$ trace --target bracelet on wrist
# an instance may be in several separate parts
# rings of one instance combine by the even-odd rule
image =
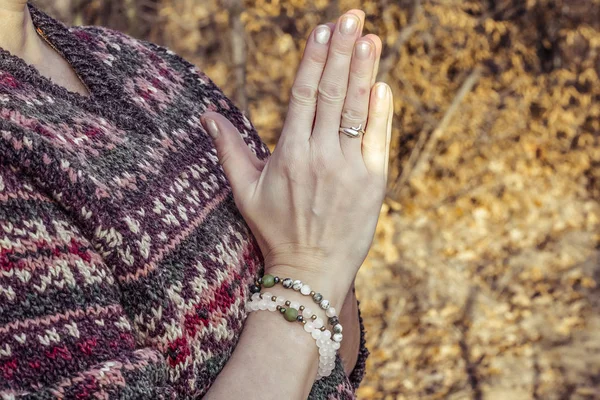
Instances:
[[[287,289],[292,289],[300,293],[305,296],[310,296],[315,303],[322,309],[324,310],[328,320],[328,322],[332,327],[332,335],[331,339],[336,342],[341,343],[343,336],[342,332],[343,328],[339,321],[335,308],[330,306],[330,302],[326,299],[324,299],[322,294],[312,290],[309,285],[305,284],[299,280],[293,280],[289,278],[280,279],[282,278],[270,274],[266,274],[260,278],[249,288],[252,293],[259,293],[261,289],[261,286],[268,288],[275,286],[276,284],[280,284]]]

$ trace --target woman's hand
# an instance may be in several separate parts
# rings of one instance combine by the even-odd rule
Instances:
[[[251,151],[233,125],[219,114],[208,112],[202,116],[203,124],[214,139],[220,162],[230,182],[236,204],[255,236],[265,259],[265,270],[271,273],[302,280],[331,300],[332,304],[340,308],[371,245],[379,213],[384,197],[388,172],[388,159],[393,108],[391,91],[385,83],[379,83],[372,87],[380,46],[379,39],[373,35],[360,38],[365,15],[362,11],[352,10],[341,17],[332,29],[327,25],[318,26],[310,36],[293,86],[287,117],[276,149],[266,162],[258,159]],[[340,126],[353,127],[366,125],[364,137],[351,138],[339,132]]]

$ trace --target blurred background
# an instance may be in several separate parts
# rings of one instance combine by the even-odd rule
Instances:
[[[367,329],[367,345],[371,351],[367,374],[358,396],[362,399],[600,399],[600,234],[600,0],[157,0],[37,0],[36,5],[69,24],[104,25],[168,47],[201,67],[251,118],[265,142],[274,149],[284,119],[290,89],[308,32],[318,24],[333,20],[350,8],[362,8],[367,14],[365,31],[379,35],[385,43],[378,77],[391,85],[395,95],[395,115],[389,187],[373,247],[357,278],[357,293]]]

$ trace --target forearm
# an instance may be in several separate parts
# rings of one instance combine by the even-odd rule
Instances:
[[[276,399],[305,400],[310,392],[317,375],[318,359],[318,349],[312,336],[303,329],[301,324],[287,322],[279,313],[263,310],[249,313],[236,349],[204,398],[211,400],[234,400],[238,399],[251,400],[258,399],[265,400]],[[301,301],[302,297],[294,296],[299,294],[280,288],[274,287],[267,290],[277,296],[283,296],[287,299]]]

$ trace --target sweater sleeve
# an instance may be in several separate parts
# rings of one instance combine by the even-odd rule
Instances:
[[[349,377],[349,379],[354,389],[358,389],[364,377],[366,370],[366,362],[370,354],[370,352],[366,346],[366,331],[362,317],[360,307],[360,302],[361,301],[357,300],[357,307],[358,317],[360,328],[360,340],[359,351],[357,361],[354,368]]]
[[[154,349],[136,347],[131,324],[119,302],[119,292],[111,271],[61,207],[42,192],[17,168],[0,163],[0,398],[121,398],[131,396],[138,398],[173,398],[166,383],[167,375],[162,354]]]

